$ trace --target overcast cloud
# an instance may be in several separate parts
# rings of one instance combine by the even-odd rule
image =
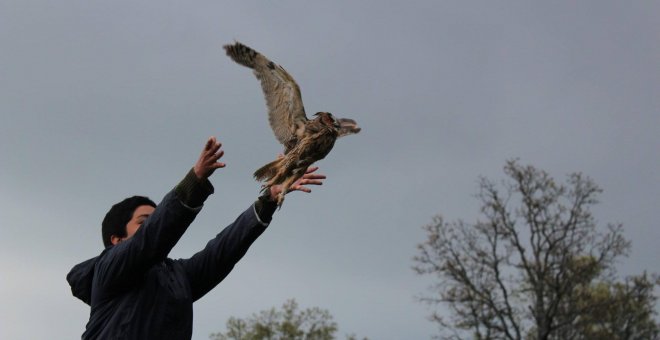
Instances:
[[[187,173],[208,137],[215,134],[225,147],[227,167],[211,177],[217,191],[170,256],[189,257],[254,201],[260,188],[250,174],[281,151],[268,126],[260,87],[251,72],[227,59],[221,46],[238,39],[286,67],[300,84],[307,112],[325,111],[356,119],[364,129],[359,135],[343,138],[319,165],[329,179],[310,194],[290,194],[268,229],[224,282],[195,305],[194,339],[207,339],[210,332],[222,331],[229,316],[244,317],[295,297],[303,308],[316,306],[330,310],[343,332],[376,339],[428,339],[437,329],[426,317],[432,311],[414,300],[430,283],[410,270],[417,243],[424,239],[422,228],[437,213],[449,220],[478,218],[477,180],[480,175],[499,181],[505,160],[515,158],[545,170],[562,182],[571,171],[587,174],[605,190],[594,213],[600,224],[622,222],[633,245],[632,255],[618,264],[621,275],[659,270],[657,210],[660,199],[660,26],[658,1],[397,1],[241,1],[78,1],[0,0],[0,216],[3,234],[0,242],[0,339],[72,339],[82,335],[90,308],[72,296],[64,277],[73,265],[101,252],[100,222],[111,205],[127,196],[141,193],[157,201]]]

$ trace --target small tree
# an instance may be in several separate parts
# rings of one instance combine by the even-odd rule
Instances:
[[[660,327],[653,319],[655,305],[657,298],[653,295],[654,287],[660,283],[660,277],[649,278],[646,272],[641,275],[627,278],[624,282],[608,283],[601,282],[593,285],[581,295],[577,303],[585,305],[591,304],[606,306],[589,314],[580,316],[575,328],[575,333],[579,338],[596,340],[601,339],[619,340],[628,339],[657,339],[660,334]]]
[[[210,335],[211,340],[244,340],[287,339],[328,340],[334,339],[338,328],[331,314],[327,311],[317,307],[300,310],[295,300],[291,299],[285,302],[280,310],[273,308],[257,313],[246,319],[239,319],[232,316],[226,323],[227,330],[223,333],[215,333]],[[355,335],[348,335],[347,339],[355,339]]]
[[[504,169],[509,178],[499,185],[484,178],[480,179],[478,197],[482,203],[481,212],[486,219],[471,224],[460,221],[448,224],[439,215],[426,227],[427,239],[418,246],[419,254],[415,256],[413,269],[419,274],[436,276],[439,282],[432,288],[433,295],[421,297],[422,301],[432,304],[446,304],[451,312],[451,319],[447,320],[438,312],[432,314],[432,320],[453,331],[447,338],[502,339],[547,339],[586,338],[587,324],[594,323],[588,317],[613,306],[616,298],[596,299],[590,297],[596,288],[593,284],[596,280],[614,288],[614,263],[616,259],[627,254],[630,244],[622,235],[622,226],[609,224],[605,233],[598,230],[589,207],[594,205],[601,190],[594,182],[578,173],[569,175],[566,184],[559,185],[545,172],[530,166],[521,166],[515,161],[508,161]],[[652,314],[645,314],[639,322],[653,322]],[[651,288],[643,298],[653,297]]]

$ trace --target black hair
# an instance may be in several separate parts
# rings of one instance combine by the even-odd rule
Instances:
[[[115,235],[119,237],[124,237],[127,235],[126,226],[133,216],[134,211],[141,206],[147,205],[155,208],[156,204],[149,198],[142,196],[132,196],[121,201],[121,202],[114,204],[105,216],[102,222],[102,237],[105,248],[111,245],[111,236]]]

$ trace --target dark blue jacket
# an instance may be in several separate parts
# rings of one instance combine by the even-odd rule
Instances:
[[[167,194],[155,210],[132,237],[125,241],[105,249],[99,256],[76,265],[67,276],[73,294],[91,306],[90,317],[81,339],[190,339],[192,335],[192,303],[202,297],[226,277],[267,225],[263,220],[270,221],[274,207],[266,209],[266,218],[258,218],[257,207],[263,217],[259,201],[252,205],[231,224],[207,244],[205,248],[188,259],[173,260],[166,257],[202,207],[194,209],[184,205],[174,190]]]

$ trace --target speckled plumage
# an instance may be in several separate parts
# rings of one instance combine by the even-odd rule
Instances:
[[[263,166],[254,173],[256,180],[267,180],[264,189],[280,184],[284,187],[282,193],[277,199],[279,206],[283,202],[285,194],[293,183],[305,174],[306,169],[315,162],[325,157],[333,147],[335,140],[339,137],[350,134],[358,133],[360,129],[354,120],[345,118],[337,119],[331,114],[327,112],[317,112],[315,119],[311,120],[306,116],[300,89],[291,75],[282,67],[274,63],[260,53],[236,41],[234,44],[224,46],[228,56],[237,63],[253,69],[254,74],[260,82],[266,100],[269,122],[277,140],[284,145],[284,156]]]

